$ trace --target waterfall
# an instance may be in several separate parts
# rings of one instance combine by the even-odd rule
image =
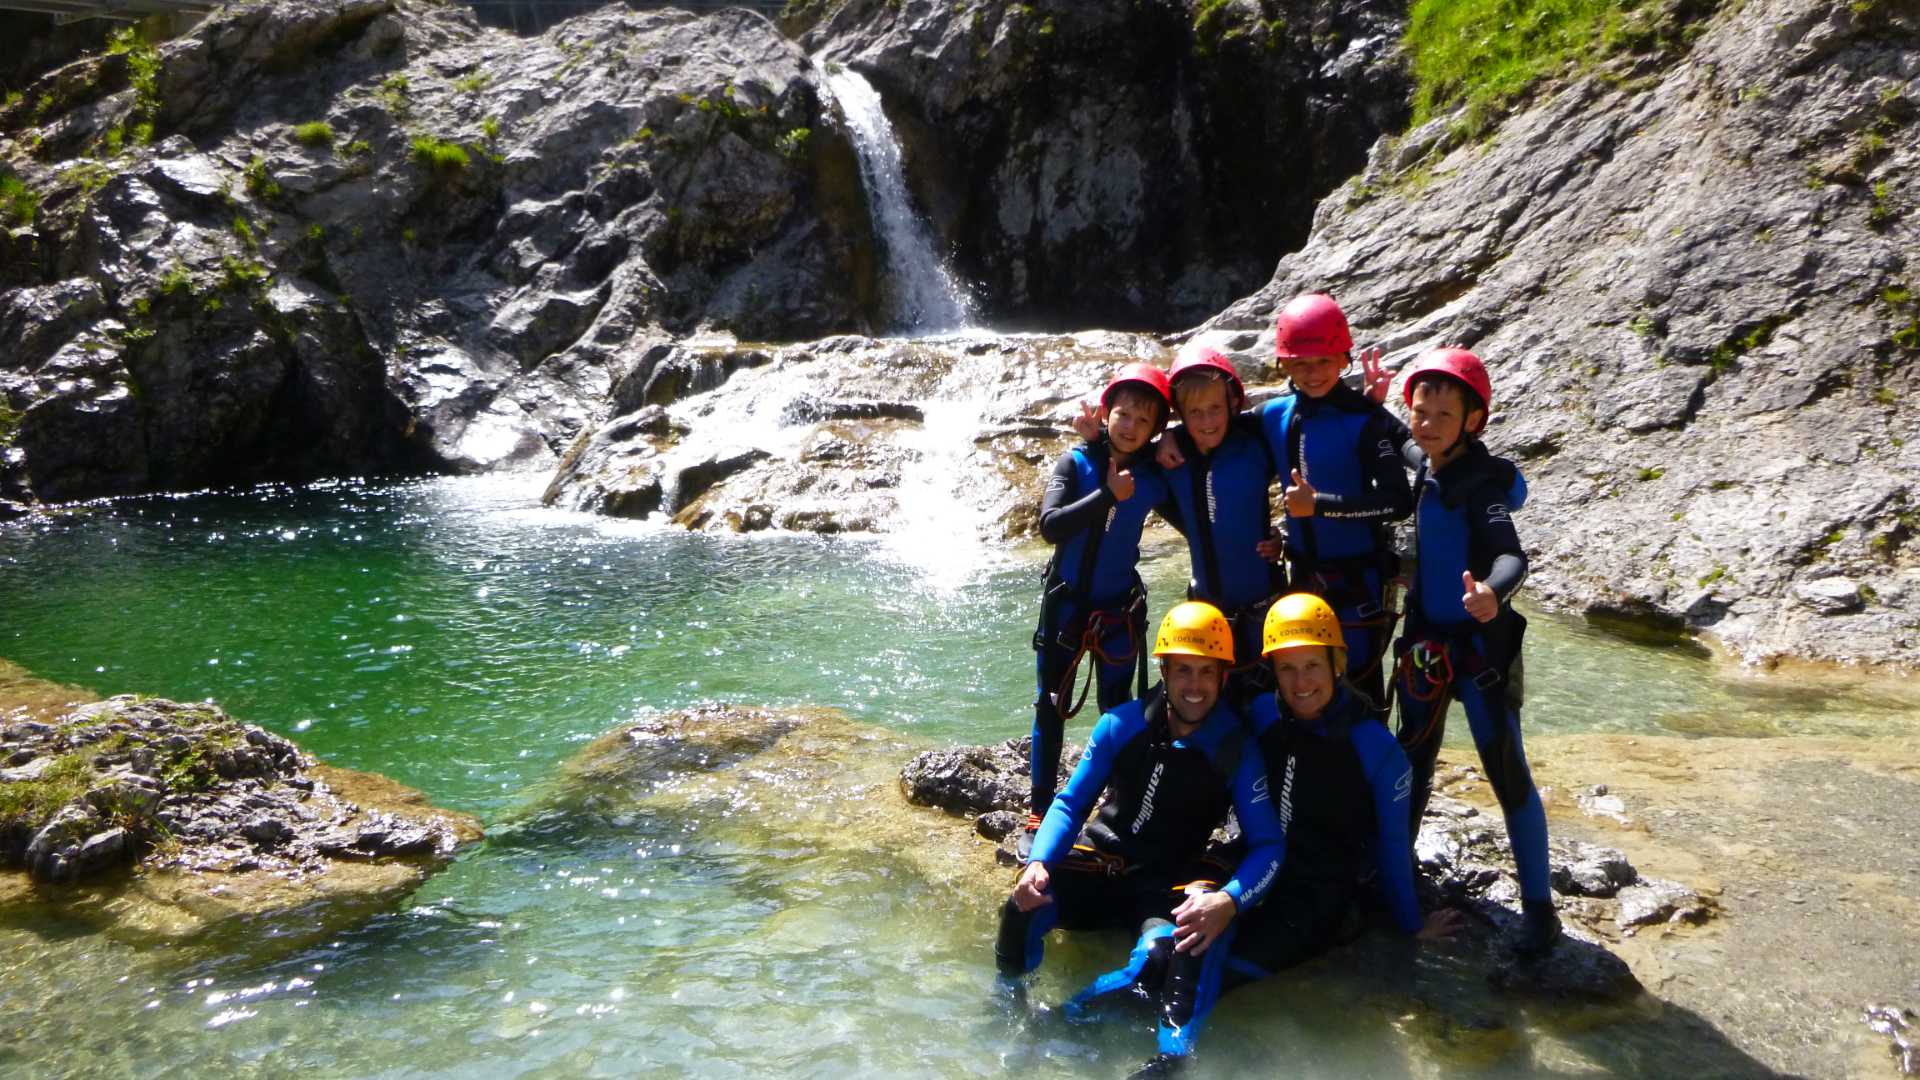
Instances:
[[[894,329],[915,335],[966,329],[972,324],[971,300],[962,286],[955,280],[939,253],[929,224],[914,211],[909,198],[897,138],[883,110],[879,94],[864,77],[842,64],[825,65],[827,90],[839,104],[850,128],[869,200],[875,230],[883,250],[885,275],[882,293],[890,298],[887,314]]]

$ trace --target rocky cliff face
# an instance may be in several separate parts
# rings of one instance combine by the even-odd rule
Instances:
[[[1358,169],[1375,137],[1404,123],[1408,88],[1398,54],[1401,3],[1298,0],[1109,3],[897,0],[799,4],[789,23],[811,50],[866,74],[888,100],[918,196],[955,252],[960,273],[979,284],[987,318],[996,325],[1147,327],[1191,326],[1269,276],[1274,259],[1302,243],[1315,201]]]
[[[229,8],[186,37],[154,47],[133,42],[48,72],[0,109],[0,161],[25,198],[8,201],[0,257],[0,497],[48,501],[165,488],[345,473],[547,462],[603,405],[613,381],[649,337],[711,325],[751,336],[799,337],[862,326],[872,270],[859,253],[868,226],[849,146],[825,124],[804,55],[760,15],[600,9],[531,40],[480,27],[462,8],[381,0],[304,0]]]
[[[1497,403],[1489,443],[1524,464],[1533,492],[1519,523],[1534,555],[1533,588],[1555,601],[1648,624],[1705,629],[1750,658],[1784,655],[1920,663],[1920,410],[1914,405],[1920,326],[1912,253],[1920,249],[1913,171],[1920,158],[1920,24],[1911,5],[1768,0],[1729,7],[1712,19],[1684,62],[1661,75],[1623,70],[1580,81],[1509,119],[1483,142],[1460,141],[1444,119],[1378,144],[1363,175],[1320,206],[1307,247],[1282,260],[1271,282],[1208,324],[1249,363],[1270,357],[1272,311],[1300,290],[1329,290],[1345,304],[1362,340],[1383,343],[1395,364],[1441,341],[1469,344],[1490,364]]]

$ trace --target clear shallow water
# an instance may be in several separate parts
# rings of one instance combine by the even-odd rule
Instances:
[[[212,698],[339,764],[386,773],[492,825],[524,815],[526,795],[586,741],[644,712],[707,700],[826,705],[931,741],[985,741],[1025,731],[1036,563],[1022,552],[957,585],[881,543],[792,537],[713,538],[538,510],[535,479],[494,478],[129,501],[0,531],[0,654],[42,677],[105,692]],[[794,839],[777,824],[659,813],[573,830],[504,832],[428,883],[406,906],[323,945],[274,956],[136,951],[30,916],[0,927],[0,1071],[28,1076],[281,1075],[296,1069],[327,1076],[822,1075],[1113,1075],[1144,1055],[1150,1041],[1139,1024],[1011,1032],[986,1003],[992,904],[927,882],[894,857]],[[1488,1010],[1527,1034],[1489,1073],[1740,1071],[1746,1059],[1674,1024],[1563,1024],[1487,1000],[1464,967],[1431,953],[1403,986],[1367,972],[1399,969],[1346,954],[1305,980],[1222,1010],[1201,1075],[1229,1075],[1280,1055],[1306,1076],[1480,1074],[1452,1026],[1437,1035],[1406,1018],[1415,996],[1464,1027]],[[1914,703],[1885,687],[1845,696],[1732,676],[1696,657],[1628,646],[1544,616],[1529,641],[1530,730],[1873,734],[1909,716]],[[1119,941],[1079,939],[1055,948],[1036,996],[1056,999],[1114,960]],[[1170,551],[1150,563],[1156,615],[1184,579],[1183,557]]]

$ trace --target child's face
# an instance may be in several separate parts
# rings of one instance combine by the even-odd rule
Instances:
[[[1329,649],[1323,645],[1301,645],[1276,650],[1268,656],[1275,675],[1279,699],[1297,719],[1316,720],[1332,699],[1335,681]]]
[[[1214,381],[1187,389],[1180,401],[1180,418],[1200,452],[1209,453],[1223,442],[1227,434],[1231,418],[1229,410],[1228,385],[1223,381]]]
[[[1421,381],[1415,388],[1411,400],[1409,429],[1414,440],[1432,461],[1441,458],[1457,444],[1466,425],[1481,414],[1479,409],[1468,411],[1466,394],[1449,379],[1429,378]]]
[[[1122,394],[1115,397],[1112,405],[1104,410],[1104,417],[1110,442],[1120,452],[1130,454],[1139,450],[1152,438],[1161,407],[1135,396]]]
[[[1280,360],[1280,366],[1298,391],[1311,398],[1319,398],[1331,391],[1338,384],[1340,376],[1346,365],[1346,356],[1321,356],[1284,358]]]

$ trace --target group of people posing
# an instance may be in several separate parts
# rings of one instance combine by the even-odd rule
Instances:
[[[1051,929],[1122,928],[1140,935],[1125,964],[1066,1003],[1070,1014],[1102,995],[1130,988],[1157,1001],[1159,1049],[1146,1072],[1168,1072],[1186,1061],[1219,994],[1313,957],[1340,941],[1360,910],[1384,910],[1401,933],[1423,941],[1448,937],[1462,925],[1458,911],[1421,912],[1412,851],[1451,702],[1459,700],[1505,819],[1524,900],[1516,953],[1537,960],[1561,932],[1550,896],[1545,814],[1520,739],[1522,617],[1509,604],[1528,567],[1511,518],[1527,491],[1518,469],[1480,443],[1494,395],[1484,363],[1465,348],[1437,348],[1415,359],[1403,378],[1404,424],[1382,406],[1390,383],[1374,349],[1362,357],[1365,391],[1343,381],[1354,351],[1346,316],[1330,296],[1308,293],[1287,304],[1276,320],[1276,357],[1292,389],[1251,410],[1233,364],[1211,348],[1185,352],[1168,373],[1146,363],[1124,367],[1074,426],[1085,441],[1060,459],[1048,480],[1039,526],[1052,545],[1035,645],[1038,680],[1031,754],[1031,813],[1020,840],[1024,868],[1002,912],[994,953],[1005,991],[1019,995]],[[1167,610],[1151,643],[1161,680],[1149,689],[1147,595],[1137,572],[1141,531],[1154,512],[1185,536],[1192,564],[1187,600]],[[1102,712],[1076,769],[1056,794],[1064,727],[1092,692]],[[1409,567],[1393,547],[1394,524],[1412,516],[1415,538]],[[1282,486],[1277,530],[1268,491],[1277,478]],[[1238,838],[1212,842],[1231,814]],[[1397,735],[1385,726],[1397,701]]]

